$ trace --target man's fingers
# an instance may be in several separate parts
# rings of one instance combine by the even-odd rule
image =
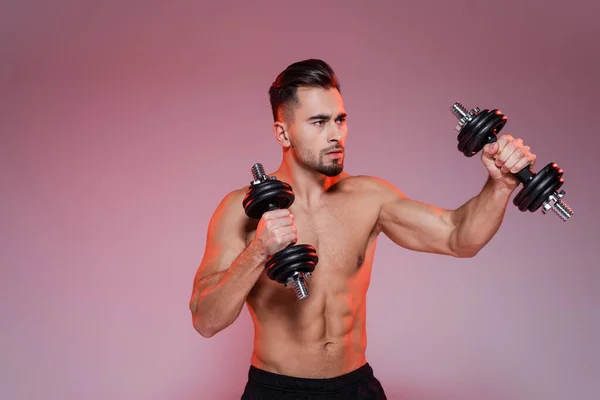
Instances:
[[[519,160],[510,170],[510,172],[514,174],[520,171],[526,167],[528,166],[533,167],[536,157],[533,153],[529,153],[526,157]]]
[[[495,143],[490,143],[486,144],[483,148],[483,153],[488,157],[492,157],[497,151],[499,146],[497,142],[493,142]]]

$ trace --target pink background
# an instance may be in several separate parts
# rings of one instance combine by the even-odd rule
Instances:
[[[260,161],[272,172],[282,157],[272,134],[267,89],[278,73],[290,63],[307,58],[322,58],[332,65],[341,80],[348,116],[347,171],[375,175],[391,181],[409,196],[444,207],[457,207],[479,192],[486,175],[478,157],[467,159],[456,150],[455,119],[447,109],[457,100],[469,107],[500,108],[510,119],[504,132],[522,137],[538,156],[537,169],[554,160],[564,171],[566,198],[576,215],[566,224],[553,215],[521,213],[511,204],[499,234],[474,259],[459,259],[411,252],[394,246],[384,235],[380,238],[368,300],[369,360],[391,399],[449,400],[590,400],[600,398],[598,231],[598,116],[600,9],[596,1],[426,2],[199,2],[125,1],[81,2],[63,0],[50,2],[16,1],[4,5],[0,17],[1,247],[0,303],[2,307],[0,397],[7,400],[36,399],[77,400],[238,399],[245,383],[252,343],[252,327],[246,308],[235,324],[209,340],[194,332],[188,307],[193,276],[202,256],[208,219],[225,193],[250,182],[250,165]]]

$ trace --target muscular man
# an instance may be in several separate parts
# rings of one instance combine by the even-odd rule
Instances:
[[[370,280],[377,237],[382,233],[398,245],[411,250],[460,257],[473,257],[487,244],[500,227],[511,194],[519,184],[511,174],[535,162],[535,156],[523,142],[507,134],[501,136],[497,142],[483,148],[481,159],[490,176],[480,192],[456,210],[443,209],[408,198],[398,189],[382,179],[364,175],[352,176],[343,171],[345,142],[347,135],[346,115],[338,81],[331,67],[323,61],[312,59],[291,64],[276,79],[269,91],[274,123],[274,136],[283,151],[282,161],[278,169],[268,174],[292,185],[296,199],[290,209],[266,212],[259,221],[251,220],[244,213],[242,202],[248,187],[233,190],[224,196],[209,223],[205,252],[195,278],[190,304],[194,328],[204,337],[209,338],[234,323],[246,303],[254,324],[254,345],[247,382],[242,399],[386,399],[384,391],[366,360],[366,295]],[[309,284],[311,297],[303,301],[297,300],[294,292],[266,277],[264,265],[269,256],[295,242],[312,244],[317,250],[319,261]]]

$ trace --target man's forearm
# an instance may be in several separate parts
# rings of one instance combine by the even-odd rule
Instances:
[[[266,259],[263,249],[257,244],[253,243],[246,248],[233,262],[227,270],[207,276],[195,283],[194,290],[190,307],[192,312],[194,328],[204,337],[210,337],[222,330],[234,322],[239,315],[250,291],[262,273]]]
[[[481,192],[462,206],[453,211],[453,221],[456,228],[452,235],[450,245],[457,255],[467,257],[472,257],[489,242],[499,229],[504,217],[509,200],[513,190],[497,184],[489,177]]]

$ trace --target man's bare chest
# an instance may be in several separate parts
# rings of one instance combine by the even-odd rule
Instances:
[[[352,269],[360,266],[365,258],[365,253],[374,239],[374,230],[379,212],[378,206],[359,196],[333,197],[320,206],[309,208],[299,204],[294,204],[289,208],[294,217],[294,222],[298,230],[298,244],[309,244],[315,247],[320,259],[319,263],[333,268]],[[255,235],[255,225],[250,225],[247,234],[246,242],[248,245]]]

